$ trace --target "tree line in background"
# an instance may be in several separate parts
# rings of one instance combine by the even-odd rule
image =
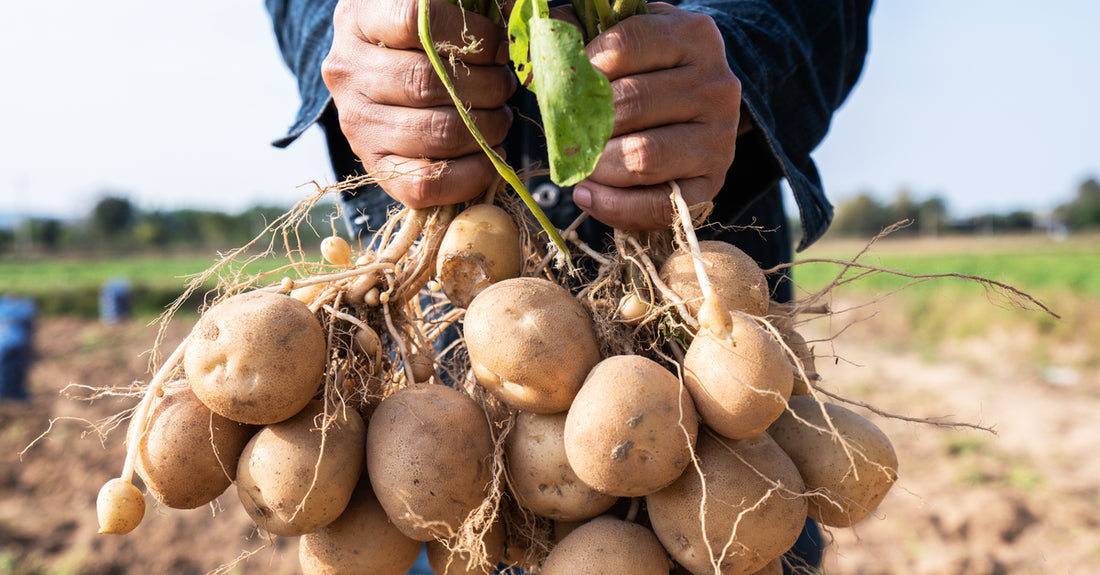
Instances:
[[[840,236],[870,238],[887,227],[903,220],[910,220],[913,224],[894,233],[895,236],[932,236],[952,234],[1013,233],[1040,231],[1054,233],[1071,233],[1100,229],[1100,183],[1094,178],[1089,178],[1080,184],[1073,200],[1056,208],[1050,213],[1039,213],[1023,210],[1006,213],[992,213],[962,218],[953,218],[944,199],[934,195],[925,199],[918,199],[908,191],[902,190],[889,202],[882,202],[865,192],[836,205],[834,219],[828,234],[833,237]]]
[[[72,221],[50,218],[28,218],[18,223],[11,229],[0,229],[0,254],[52,251],[121,253],[142,251],[207,249],[226,250],[243,246],[262,233],[268,225],[288,211],[286,206],[256,206],[236,214],[194,209],[142,211],[122,194],[107,194],[98,201],[86,217]],[[315,226],[319,222],[328,222],[335,212],[332,202],[320,202],[314,209],[311,219]],[[327,230],[319,227],[319,234]]]
[[[106,194],[85,218],[74,221],[46,218],[30,218],[18,223],[11,229],[0,229],[0,255],[50,251],[106,252],[112,253],[172,249],[230,249],[244,245],[264,231],[268,224],[284,214],[287,208],[278,206],[253,207],[237,214],[189,209],[166,211],[141,211],[122,194]],[[1046,215],[1024,211],[959,218],[953,218],[944,199],[938,196],[921,199],[906,191],[900,191],[891,202],[881,202],[870,194],[861,194],[837,204],[829,236],[871,237],[896,222],[909,219],[914,224],[894,234],[898,236],[930,236],[950,234],[1005,233],[1044,231],[1068,233],[1100,229],[1100,183],[1093,177],[1080,184],[1074,199]],[[319,202],[310,218],[320,233],[326,233],[328,222],[335,210],[331,202]]]

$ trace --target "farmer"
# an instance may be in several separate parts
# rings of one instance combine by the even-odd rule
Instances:
[[[810,154],[824,137],[832,117],[859,78],[866,51],[871,0],[686,0],[670,4],[650,2],[648,16],[628,18],[592,41],[586,49],[595,67],[611,80],[615,104],[614,134],[592,175],[569,190],[557,187],[543,176],[527,185],[558,228],[566,227],[581,211],[591,214],[580,231],[582,239],[599,248],[609,229],[666,229],[671,221],[668,181],[677,181],[688,204],[713,202],[712,220],[726,225],[700,230],[700,239],[720,239],[737,245],[767,268],[791,259],[793,250],[778,182],[786,178],[799,208],[802,229],[799,250],[823,235],[833,214]],[[315,122],[324,130],[334,171],[341,180],[351,175],[407,174],[346,192],[339,199],[353,235],[379,228],[392,201],[416,208],[461,202],[481,194],[492,181],[496,172],[463,125],[421,48],[416,25],[417,0],[266,0],[284,58],[297,78],[302,105],[287,135],[274,143],[285,147]],[[431,0],[433,40],[464,47],[471,36],[481,40],[480,50],[457,53],[461,72],[453,75],[458,91],[490,145],[497,147],[513,167],[547,166],[534,96],[519,87],[507,61],[506,35],[497,25],[440,0]],[[795,551],[813,566],[821,562],[820,532],[810,523]],[[773,277],[773,299],[791,299],[790,285]],[[423,178],[443,159],[448,165],[439,178]],[[568,18],[573,8],[551,1],[557,16]]]

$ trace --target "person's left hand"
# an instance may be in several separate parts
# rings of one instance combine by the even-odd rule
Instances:
[[[598,36],[585,48],[594,66],[611,80],[615,109],[614,132],[594,172],[574,188],[573,199],[580,208],[602,222],[618,229],[661,229],[671,225],[670,181],[676,180],[688,205],[712,201],[720,190],[733,160],[740,118],[741,85],[727,64],[724,43],[716,25],[710,17],[685,11],[663,3],[649,3],[649,15],[629,17]]]

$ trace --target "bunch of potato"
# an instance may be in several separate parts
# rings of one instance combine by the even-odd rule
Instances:
[[[593,308],[547,276],[528,275],[517,227],[505,211],[482,204],[457,215],[438,245],[431,274],[456,307],[463,308],[461,345],[468,355],[468,381],[446,385],[430,360],[419,373],[413,363],[429,358],[423,339],[403,340],[391,317],[416,320],[408,302],[349,298],[340,309],[302,303],[317,297],[341,306],[332,289],[312,289],[308,297],[258,290],[228,297],[205,312],[190,335],[181,362],[186,379],[165,386],[131,432],[136,470],[155,499],[167,507],[192,508],[211,502],[234,483],[241,503],[260,529],[277,536],[300,537],[300,560],[304,573],[406,573],[427,541],[435,573],[491,573],[500,562],[546,573],[766,573],[776,568],[809,517],[830,526],[852,526],[874,510],[896,478],[897,461],[887,438],[870,422],[846,408],[820,403],[800,375],[813,371],[813,354],[784,318],[769,315],[768,283],[756,263],[728,243],[703,242],[702,253],[727,314],[720,330],[685,328],[686,350],[664,340],[651,342],[652,355],[607,353],[606,332],[597,330]],[[676,252],[664,261],[657,277],[671,292],[646,306],[645,316],[699,315],[708,304],[696,280],[692,255]],[[126,532],[141,514],[125,486],[109,483],[119,502],[104,532]],[[384,339],[365,327],[333,329],[334,322],[378,316],[384,306],[389,329]],[[371,378],[387,380],[380,397],[368,403],[353,395]],[[350,254],[328,258],[352,270]],[[621,310],[614,321],[639,323],[613,304]]]

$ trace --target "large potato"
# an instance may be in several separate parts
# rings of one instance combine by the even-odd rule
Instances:
[[[559,413],[568,408],[590,369],[599,361],[600,357],[592,320],[582,305],[564,288],[546,279],[524,277],[503,280],[482,291],[469,306],[464,321],[464,335],[474,373],[479,383],[503,402],[514,408],[535,413]]]
[[[803,495],[804,485],[795,465],[770,436],[764,433],[749,439],[732,440],[709,434],[700,436],[696,450],[703,480],[692,466],[672,485],[647,497],[646,502],[654,532],[675,561],[695,575],[744,575],[756,572],[791,548],[800,534],[806,519],[807,503]],[[703,481],[705,481],[705,533],[701,506],[703,502]]]
[[[176,509],[192,509],[213,501],[228,487],[236,476],[238,461],[245,444],[256,431],[255,427],[229,420],[210,411],[185,384],[164,386],[164,396],[156,400],[151,409],[145,434],[141,437],[136,464],[136,469],[152,495],[162,504]]]
[[[791,413],[785,413],[769,428],[769,432],[797,466],[811,495],[809,502],[809,516],[826,525],[838,527],[848,527],[861,521],[877,508],[895,482],[898,472],[898,459],[889,438],[874,424],[859,414],[836,404],[820,404],[811,397],[795,396],[790,399],[790,410],[818,430],[795,418]],[[822,412],[822,405],[836,429],[851,451],[851,459],[835,435],[831,432]]]
[[[567,413],[539,414],[521,412],[506,439],[505,454],[511,490],[520,506],[538,515],[559,521],[578,521],[597,516],[611,507],[618,498],[594,490],[582,481],[570,466],[565,450],[564,435]]]
[[[374,492],[393,523],[408,537],[422,541],[449,536],[456,532],[472,510],[479,506],[488,492],[493,442],[486,414],[475,401],[461,392],[447,386],[435,384],[415,384],[400,390],[385,398],[372,415],[368,429],[366,447],[367,467]]]
[[[784,411],[787,398],[791,395],[793,384],[791,364],[785,351],[774,337],[746,316],[734,312],[731,317],[732,325],[732,344],[715,336],[708,331],[702,331],[690,344],[684,359],[684,379],[702,419],[713,430],[729,438],[740,439],[754,436],[762,432]]]
[[[316,531],[301,535],[299,546],[299,558],[303,573],[307,575],[405,575],[416,561],[422,547],[421,542],[406,537],[391,523],[370,488],[369,482],[365,477],[360,480],[346,509],[335,521]]]
[[[333,409],[334,419],[322,430],[324,403],[316,400],[309,403],[300,413],[285,421],[265,426],[247,444],[240,458],[237,474],[237,491],[244,507],[257,526],[275,535],[294,536],[314,531],[329,524],[344,512],[362,472],[364,455],[365,425],[356,410],[340,406]]]
[[[564,445],[569,464],[583,482],[600,492],[622,497],[642,496],[653,492],[676,480],[691,461],[691,452],[698,430],[696,410],[688,391],[671,372],[650,359],[632,354],[608,357],[593,368],[569,409],[564,430]]]
[[[283,421],[302,410],[318,390],[326,362],[326,341],[321,325],[305,304],[289,296],[264,292],[249,292],[230,297],[206,311],[193,329],[187,344],[184,363],[189,382],[197,397],[214,412],[237,422],[261,425]]]
[[[652,531],[636,523],[624,521],[608,516],[600,516],[576,528],[553,548],[546,560],[541,571],[542,575],[667,575],[669,571],[669,562],[665,551]]]
[[[504,279],[516,277],[520,274],[523,259],[518,228],[508,213],[500,207],[489,204],[476,204],[460,212],[450,224],[441,242],[436,262],[437,279],[448,298],[454,305],[464,308],[483,290],[490,285]]]
[[[709,278],[728,307],[754,316],[764,316],[768,312],[770,296],[766,278],[756,262],[736,246],[722,241],[700,241],[699,245]],[[682,251],[677,251],[667,259],[660,269],[660,277],[668,287],[684,300],[691,315],[698,318],[703,294],[698,282],[692,254]]]

